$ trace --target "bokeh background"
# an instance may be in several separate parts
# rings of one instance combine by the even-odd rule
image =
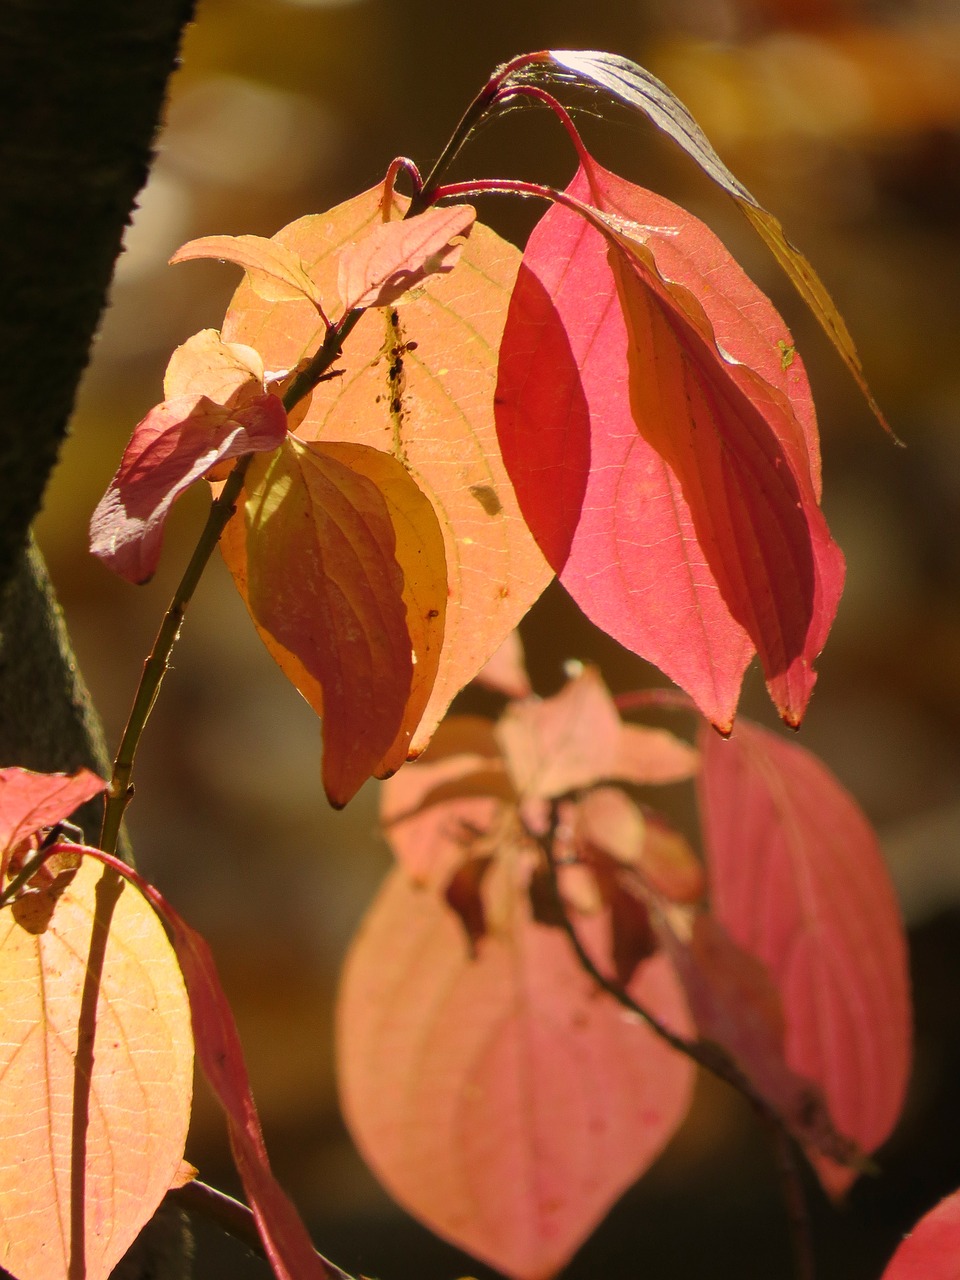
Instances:
[[[882,1157],[883,1177],[862,1181],[838,1213],[811,1188],[822,1277],[874,1278],[907,1225],[960,1180],[960,121],[960,4],[953,0],[494,0],[468,6],[425,0],[202,0],[175,81],[157,163],[130,232],[74,423],[38,529],[85,673],[115,745],[151,638],[204,516],[205,497],[194,493],[173,517],[160,574],[141,590],[117,583],[85,553],[85,525],[133,425],[161,396],[161,374],[171,349],[202,326],[218,326],[238,273],[214,264],[164,265],[179,243],[204,233],[271,233],[302,213],[321,211],[379,180],[393,155],[406,153],[428,168],[469,100],[501,60],[538,47],[607,49],[634,58],[661,76],[690,107],[727,162],[817,265],[854,333],[876,395],[908,448],[896,449],[875,425],[848,375],[734,207],[671,145],[624,113],[582,121],[590,143],[605,163],[688,206],[717,230],[786,315],[810,371],[824,438],[826,513],[849,561],[848,586],[802,739],[831,765],[878,825],[911,929],[918,1030],[916,1071],[903,1124]],[[344,949],[390,860],[376,833],[374,787],[339,815],[328,810],[319,785],[320,728],[263,650],[219,562],[202,584],[141,752],[130,822],[140,864],[213,944],[239,1021],[274,1163],[326,1252],[349,1270],[396,1280],[488,1274],[413,1225],[378,1188],[355,1154],[337,1115],[331,1036],[334,989]],[[570,1268],[570,1277],[787,1277],[791,1269],[772,1159],[746,1108],[724,1088],[703,1081],[692,1117],[655,1169],[628,1195]],[[522,628],[538,690],[552,692],[568,656],[597,661],[616,690],[659,681],[656,673],[591,630],[559,590],[550,591]],[[483,131],[460,165],[462,173],[567,179],[571,156],[559,128],[539,110],[513,114]],[[219,1113],[200,1085],[189,1155],[208,1181],[236,1190]],[[267,1276],[267,1266],[201,1228],[197,1277]],[[480,214],[521,243],[534,213],[498,201]],[[748,713],[773,723],[755,677],[745,699]]]

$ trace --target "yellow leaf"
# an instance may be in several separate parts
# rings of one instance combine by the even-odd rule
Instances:
[[[85,861],[65,889],[61,879],[45,905],[31,894],[0,913],[0,1253],[3,1265],[18,1280],[102,1280],[122,1257],[178,1175],[191,1107],[193,1054],[189,1007],[176,958],[154,910],[131,888],[120,889],[116,875]]]

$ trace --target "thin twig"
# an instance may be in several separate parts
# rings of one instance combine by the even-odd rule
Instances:
[[[802,1181],[801,1170],[797,1157],[795,1143],[781,1125],[768,1125],[774,1150],[784,1204],[787,1215],[794,1262],[794,1272],[797,1280],[815,1280],[816,1269],[810,1216]]]
[[[167,1193],[167,1197],[186,1211],[201,1215],[214,1223],[257,1255],[266,1259],[267,1255],[253,1213],[249,1207],[240,1201],[198,1180],[193,1180]],[[318,1257],[336,1280],[353,1280],[352,1276],[317,1252]]]

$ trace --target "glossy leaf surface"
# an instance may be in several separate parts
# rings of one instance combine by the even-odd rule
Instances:
[[[558,1271],[625,1188],[652,1162],[685,1114],[690,1095],[692,1068],[593,986],[559,930],[533,924],[516,900],[498,931],[483,938],[473,956],[459,919],[432,891],[415,888],[399,868],[389,877],[355,941],[345,971],[339,1006],[339,1067],[344,1114],[365,1157],[393,1195],[434,1230],[517,1280],[544,1280]],[[656,959],[643,966],[632,990],[671,1025],[684,1026],[683,1004],[669,969]],[[583,927],[592,943],[604,947],[604,924],[597,918]]]
[[[454,694],[477,673],[541,592],[552,575],[523,520],[500,457],[493,417],[496,357],[519,256],[516,250],[482,225],[474,226],[455,271],[429,277],[393,309],[369,311],[348,338],[333,378],[314,389],[306,416],[296,430],[301,439],[367,445],[397,458],[434,507],[443,534],[448,591],[443,647],[433,692],[409,747],[413,755],[422,750]],[[377,187],[325,214],[302,219],[279,232],[275,240],[301,258],[328,305],[336,300],[340,251],[383,224],[382,189]],[[291,368],[318,347],[323,331],[314,309],[305,302],[268,305],[247,286],[240,287],[224,323],[223,338],[257,347],[269,368]],[[400,216],[402,202],[393,199],[390,216]]]
[[[0,1021],[0,1250],[5,1267],[19,1280],[102,1280],[124,1254],[173,1181],[180,1165],[190,1112],[193,1062],[189,1010],[177,959],[153,910],[131,889],[121,891],[113,874],[85,860],[75,874],[62,876],[51,889],[30,892],[0,913],[0,969],[3,985]],[[92,978],[100,965],[100,985]]]
[[[444,630],[446,587],[443,537],[432,508],[399,460],[364,445],[305,442],[291,436],[278,455],[247,473],[245,506],[232,520],[222,539],[223,553],[261,634],[280,666],[324,720],[324,785],[332,804],[344,805],[368,776],[390,774],[402,764],[435,682]]]
[[[701,736],[703,767],[700,777],[704,832],[714,913],[736,943],[767,965],[779,992],[785,1016],[785,1056],[792,1070],[822,1087],[836,1128],[870,1152],[887,1137],[900,1112],[910,1066],[910,1008],[903,927],[874,833],[855,803],[821,763],[803,749],[754,725],[741,724],[727,743],[706,730]],[[854,1175],[822,1161],[818,1169],[829,1190],[843,1191]]]

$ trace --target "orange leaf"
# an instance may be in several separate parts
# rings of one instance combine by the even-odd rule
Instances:
[[[182,395],[206,396],[216,404],[234,407],[263,392],[265,372],[260,354],[252,348],[238,343],[224,343],[216,330],[204,329],[193,335],[175,349],[168,363],[164,378],[164,398],[169,400]]]
[[[381,223],[341,251],[338,272],[338,292],[345,309],[388,306],[397,301],[409,290],[423,281],[429,274],[450,272],[458,261],[477,214],[470,205],[434,207],[405,220]]]
[[[728,743],[705,731],[701,736],[703,760],[700,782],[705,842],[714,913],[736,943],[766,964],[780,992],[786,1021],[785,1059],[794,1072],[822,1086],[836,1127],[870,1152],[887,1137],[899,1113],[909,1072],[911,1030],[904,930],[874,833],[854,801],[817,759],[798,746],[753,724],[741,723]],[[831,1191],[843,1191],[853,1177],[851,1171],[819,1162],[818,1171]]]
[[[516,249],[479,224],[473,230],[455,271],[426,279],[421,288],[390,311],[372,311],[363,317],[344,345],[340,377],[318,384],[297,434],[304,439],[365,444],[397,457],[435,508],[443,534],[449,593],[442,652],[435,687],[409,749],[415,755],[424,748],[455,693],[477,673],[543,590],[552,575],[525,524],[501,460],[493,418],[496,359],[519,256]],[[291,368],[317,348],[324,334],[314,310],[305,302],[268,305],[247,285],[241,286],[223,324],[224,339],[256,346],[269,368]],[[383,222],[380,186],[324,214],[304,218],[279,231],[275,241],[300,256],[325,298],[335,298],[340,250]],[[403,201],[395,198],[390,210],[402,213]]]
[[[443,637],[446,594],[443,540],[432,508],[402,465],[392,456],[361,445],[305,443],[291,436],[275,458],[253,465],[246,479],[247,501],[228,526],[220,545],[258,629],[279,665],[324,720],[324,785],[332,803],[343,806],[367,777],[393,773],[408,755],[411,736],[431,695]]]
[[[66,875],[49,892],[55,899],[35,924],[32,895],[0,913],[0,968],[4,997],[0,1007],[0,1250],[4,1266],[19,1280],[102,1280],[121,1258],[178,1174],[190,1112],[193,1056],[188,1004],[176,957],[155,914],[138,893],[122,892],[115,876],[85,861],[65,888]],[[102,955],[99,988],[93,978]]]
[[[193,240],[182,246],[169,260],[171,264],[198,259],[213,259],[230,262],[243,268],[250,278],[251,286],[260,297],[269,302],[295,301],[305,297],[323,317],[321,295],[298,256],[274,240],[254,235],[214,235]]]
[[[517,1280],[543,1280],[560,1269],[625,1188],[649,1166],[679,1124],[689,1104],[693,1068],[593,986],[559,930],[532,923],[527,913],[515,909],[512,928],[481,938],[474,958],[458,917],[429,890],[417,890],[399,868],[388,879],[355,940],[344,973],[338,1013],[338,1056],[342,1104],[349,1127],[366,1159],[394,1197],[435,1231]],[[668,968],[657,957],[642,965],[630,990],[672,1026],[685,1028],[683,1002]],[[609,950],[608,925],[600,917],[579,924],[586,939]]]

